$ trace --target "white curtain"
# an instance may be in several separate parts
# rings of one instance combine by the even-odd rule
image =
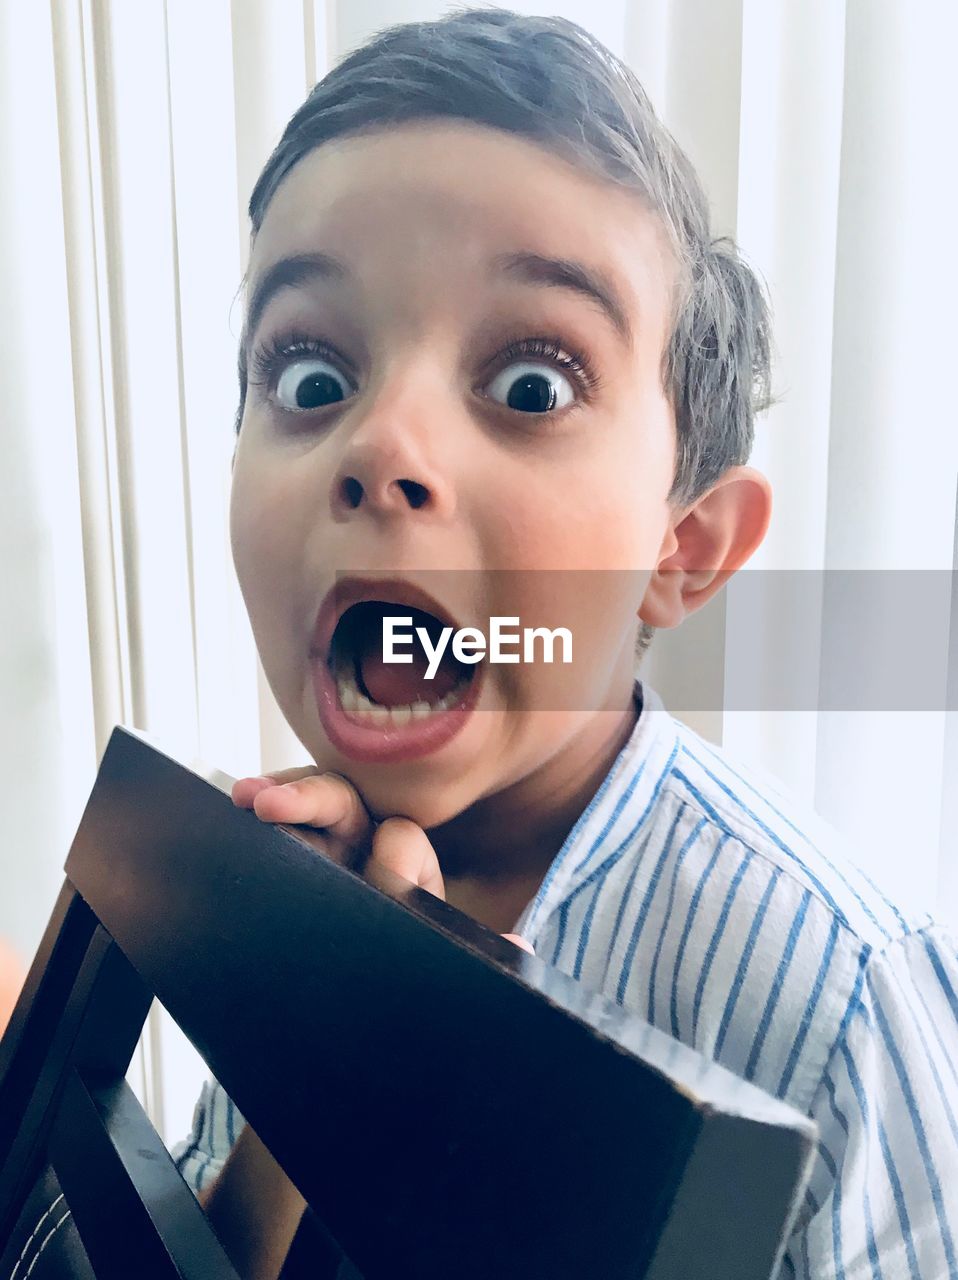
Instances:
[[[62,884],[62,866],[112,726],[122,721],[236,776],[304,761],[263,681],[228,553],[227,512],[240,312],[235,296],[246,264],[248,193],[290,114],[332,62],[385,24],[440,16],[448,6],[402,0],[55,0],[49,5],[0,0],[0,415],[4,464],[0,478],[4,565],[0,743],[6,799],[0,848],[0,929],[29,962]],[[628,61],[706,181],[718,232],[733,234],[768,283],[775,311],[779,402],[760,424],[753,462],[770,476],[776,494],[772,528],[749,568],[782,571],[933,571],[947,584],[955,563],[958,426],[950,385],[955,296],[953,130],[958,92],[950,61],[958,29],[953,5],[881,0],[570,0],[513,7],[577,20]],[[940,710],[854,712],[703,707],[687,717],[696,727],[783,780],[853,838],[860,859],[908,900],[934,900],[940,913],[958,918],[956,714]],[[170,1143],[187,1129],[204,1064],[156,1006],[129,1077]],[[647,660],[648,678],[675,707],[697,680],[700,652],[731,652],[746,625],[730,592],[676,632],[658,635]],[[902,636],[929,625],[906,610],[886,619]],[[828,627],[827,590],[817,622]]]

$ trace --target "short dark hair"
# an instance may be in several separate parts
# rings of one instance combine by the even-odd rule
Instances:
[[[678,266],[672,330],[663,359],[663,382],[675,411],[678,446],[676,471],[669,497],[676,504],[689,504],[707,491],[729,467],[746,462],[752,448],[755,414],[770,405],[770,336],[768,304],[761,283],[729,239],[711,236],[708,200],[691,163],[658,118],[634,72],[581,26],[560,17],[534,17],[495,7],[458,9],[436,20],[388,26],[341,60],[312,90],[290,120],[254,186],[249,203],[252,242],[280,183],[300,159],[329,140],[416,120],[443,117],[459,118],[525,136],[601,177],[638,192],[663,223]],[[240,401],[236,422],[238,432],[246,400],[245,333],[239,363]],[[652,629],[642,626],[639,653],[651,639]]]

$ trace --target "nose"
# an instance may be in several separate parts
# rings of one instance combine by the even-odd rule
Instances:
[[[425,455],[424,442],[413,438],[411,433],[398,430],[396,422],[384,430],[367,423],[360,433],[352,438],[333,476],[330,499],[334,518],[341,521],[356,517],[361,512],[386,519],[407,516],[414,512],[433,519],[446,520],[452,516],[456,506],[453,480],[445,473],[439,460],[428,459]]]
[[[386,487],[386,499],[379,499],[373,490],[364,490],[362,482],[353,476],[344,476],[341,490],[344,504],[355,511],[365,499],[370,505],[376,505],[383,509],[394,506],[400,509],[405,505],[413,509],[418,509],[429,501],[429,489],[418,481],[404,478],[391,481]]]

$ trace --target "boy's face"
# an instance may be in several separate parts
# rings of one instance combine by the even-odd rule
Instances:
[[[530,775],[584,730],[601,709],[620,718],[631,695],[638,616],[649,574],[663,558],[671,514],[667,499],[676,466],[676,433],[660,370],[669,332],[674,266],[658,223],[637,196],[592,178],[524,138],[462,122],[428,120],[326,144],[301,160],[277,189],[255,242],[249,266],[249,299],[280,259],[318,253],[342,263],[342,273],[314,274],[274,291],[246,334],[249,357],[299,338],[327,345],[282,355],[264,380],[252,363],[233,475],[231,534],[236,569],[267,678],[285,716],[317,765],[349,776],[376,815],[403,813],[427,828]],[[489,630],[489,616],[519,616],[521,625],[567,626],[573,633],[575,664],[562,672],[565,711],[552,698],[557,671],[542,664],[482,665],[478,704],[443,745],[401,760],[352,751],[319,713],[314,632],[321,600],[343,574],[409,580],[438,600],[458,624]],[[622,309],[618,325],[594,298],[521,265],[505,270],[496,260],[519,254],[578,262],[602,279]],[[559,359],[535,350],[503,355],[509,344],[539,337],[558,339]],[[582,358],[599,382],[590,390],[562,360]]]

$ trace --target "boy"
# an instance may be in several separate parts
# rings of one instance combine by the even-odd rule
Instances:
[[[525,940],[544,959],[814,1117],[822,1133],[814,1174],[778,1273],[783,1277],[958,1277],[958,959],[953,941],[928,918],[909,922],[845,858],[834,835],[672,718],[635,674],[635,660],[656,627],[672,627],[711,598],[763,540],[770,514],[769,483],[746,464],[768,376],[767,316],[760,288],[731,245],[711,240],[704,193],[629,71],[581,29],[565,21],[483,9],[387,30],[330,72],[295,115],[255,187],[231,514],[232,552],[270,688],[316,766],[237,783],[233,798],[265,819],[324,827],[344,861],[371,855],[495,929]],[[214,1080],[203,1089],[191,1139],[174,1153],[244,1275],[278,1275],[304,1203]],[[443,624],[487,629],[493,616],[559,620],[574,636],[578,660],[566,668],[444,660],[433,685],[424,678],[424,638],[410,666],[385,662],[378,629],[389,615],[413,617],[431,643]]]

